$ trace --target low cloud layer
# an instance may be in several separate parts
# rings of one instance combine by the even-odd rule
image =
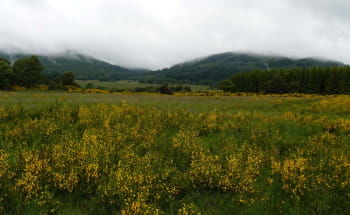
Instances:
[[[59,54],[69,50],[103,59],[116,64],[131,67],[161,68],[187,60],[215,53],[231,51],[246,51],[262,53],[279,54],[297,57],[307,57],[311,56],[335,59],[350,64],[350,1],[344,0],[214,0],[130,0],[126,1],[112,0],[2,0],[0,10],[0,50],[11,52],[19,52],[39,54]]]

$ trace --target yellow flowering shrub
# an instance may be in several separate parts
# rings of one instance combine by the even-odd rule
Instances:
[[[308,159],[300,157],[294,159],[293,158],[278,162],[273,161],[272,164],[272,171],[277,174],[280,174],[283,183],[282,187],[285,191],[290,192],[298,198],[303,195],[308,191],[309,187],[309,181],[307,171],[309,171],[308,160]]]
[[[192,155],[191,168],[190,166],[189,174],[190,179],[192,183],[195,187],[204,188],[209,188],[215,189],[219,185],[219,181],[222,174],[222,167],[220,161],[220,157],[216,155],[210,155],[204,151],[200,151]]]
[[[202,96],[203,101],[212,96],[236,96],[228,99],[242,99],[222,110],[175,109],[162,106],[134,105],[123,100],[118,104],[69,104],[64,97],[55,104],[38,106],[0,105],[0,214],[22,214],[28,211],[40,214],[64,213],[67,208],[74,207],[78,213],[97,214],[206,214],[210,213],[225,214],[236,210],[249,213],[256,208],[268,208],[267,212],[276,210],[280,213],[298,214],[301,210],[311,214],[344,214],[350,204],[350,124],[346,109],[348,97],[322,97],[298,95],[274,95],[264,96],[252,95],[256,107],[245,106],[245,94],[190,93],[186,96]],[[293,110],[290,105],[296,106],[298,110]],[[326,110],[334,112],[325,115]],[[230,209],[221,209],[223,205]]]
[[[255,187],[255,184],[262,171],[263,155],[259,150],[255,150],[248,148],[243,151],[229,156],[226,159],[225,168],[219,183],[223,190],[227,192],[229,191],[237,193],[236,201],[245,204],[252,203],[256,200],[258,191]]]
[[[34,149],[30,151],[23,151],[20,155],[23,159],[23,164],[22,168],[23,168],[21,175],[16,179],[15,184],[15,190],[23,196],[25,201],[30,201],[34,200],[38,202],[39,206],[43,205],[51,199],[42,200],[42,195],[47,196],[52,196],[47,193],[46,187],[42,185],[42,181],[49,175],[52,170],[48,160],[44,158],[40,158],[40,153]]]
[[[178,210],[178,214],[181,215],[200,215],[203,213],[199,213],[201,212],[197,210],[193,204],[183,204],[183,206]]]
[[[4,150],[0,150],[0,212],[2,212],[4,211],[5,203],[6,205],[5,201],[8,196],[8,194],[6,191],[8,184],[5,184],[13,177],[13,173],[9,170],[8,157],[9,156]]]

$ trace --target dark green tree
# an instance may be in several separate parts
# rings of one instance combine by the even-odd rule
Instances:
[[[75,78],[73,73],[71,72],[67,72],[63,73],[61,77],[62,81],[63,86],[64,85],[69,85],[74,86],[77,84],[73,81],[75,81]]]
[[[90,82],[85,85],[85,89],[90,89],[95,88],[94,84]]]
[[[190,86],[184,86],[184,91],[187,92],[191,92],[192,90]]]
[[[230,92],[234,91],[234,86],[231,80],[225,80],[221,82],[220,81],[218,88],[224,91],[225,92]]]
[[[275,76],[270,80],[268,80],[265,84],[265,93],[277,93],[275,94],[283,93],[287,93],[288,86],[286,81],[285,81],[284,77],[279,74],[278,74]]]
[[[0,89],[2,90],[6,90],[10,89],[13,84],[13,80],[14,76],[13,70],[10,65],[10,62],[4,59],[0,59]]]
[[[14,70],[15,79],[15,83],[20,86],[27,87],[32,87],[42,82],[43,78],[42,72],[44,68],[40,61],[39,60],[36,56],[32,56],[28,58],[23,58],[16,61],[13,68]]]
[[[162,94],[166,94],[171,95],[173,94],[173,92],[170,87],[169,84],[165,83],[167,84],[163,84],[159,89],[158,87],[158,91]]]

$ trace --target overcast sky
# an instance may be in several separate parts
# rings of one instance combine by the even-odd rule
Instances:
[[[350,64],[350,1],[346,0],[0,0],[0,49],[4,51],[12,51],[39,54],[58,54],[69,50],[106,60],[113,63],[130,67],[145,67],[155,69],[169,66],[184,61],[216,53],[231,51],[246,51],[262,53],[279,54],[297,57],[315,56],[339,60]]]

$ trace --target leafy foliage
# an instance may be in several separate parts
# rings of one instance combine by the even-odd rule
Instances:
[[[9,63],[6,59],[0,59],[0,89],[4,90],[9,89],[10,89],[13,84],[14,78],[14,74],[13,69],[10,65],[10,61]]]
[[[56,73],[47,75],[43,73],[44,67],[36,56],[30,56],[32,57],[22,58],[15,61],[12,67],[8,60],[0,58],[0,90],[9,90],[14,87],[19,87],[32,88],[44,84],[50,89],[63,89],[67,86],[76,86],[78,85],[74,82],[75,78],[73,72],[65,72],[61,74]]]
[[[41,73],[44,68],[40,61],[39,60],[36,56],[32,56],[28,58],[23,58],[16,61],[15,62],[13,68],[15,75],[14,79],[15,79],[16,86],[17,85],[25,87],[32,87],[40,83],[40,82],[43,78],[42,73]]]

